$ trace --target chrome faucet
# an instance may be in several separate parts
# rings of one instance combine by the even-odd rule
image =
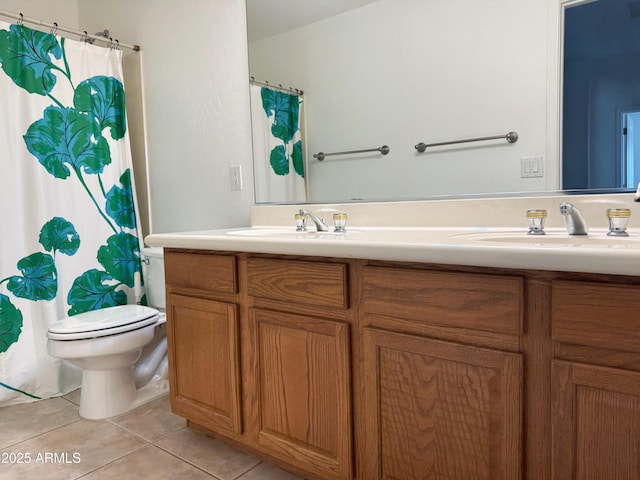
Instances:
[[[587,235],[588,229],[586,222],[578,209],[572,203],[560,203],[560,213],[564,216],[568,234],[571,235]]]
[[[329,228],[324,220],[315,215],[311,212],[305,209],[300,209],[299,214],[303,216],[306,216],[311,219],[314,223],[316,227],[317,231],[328,232]]]

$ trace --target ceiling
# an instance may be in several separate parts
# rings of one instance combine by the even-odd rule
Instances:
[[[317,22],[330,17],[373,3],[379,0],[247,0],[248,34],[249,43]]]

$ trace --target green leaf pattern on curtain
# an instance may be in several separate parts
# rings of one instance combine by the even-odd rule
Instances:
[[[98,122],[101,131],[108,127],[111,133],[111,137],[115,140],[123,138],[126,131],[125,114],[125,100],[124,89],[122,83],[114,77],[101,76],[97,76],[81,82],[75,90],[74,99],[74,106],[78,111],[91,114]]]
[[[120,178],[120,185],[114,185],[106,195],[106,213],[115,221],[118,226],[133,229],[136,227],[136,221],[131,180],[130,170],[127,169]]]
[[[127,300],[126,295],[123,291],[117,290],[118,284],[113,282],[114,279],[106,272],[95,269],[91,269],[84,273],[75,280],[67,298],[68,302],[72,307],[68,313],[72,315],[98,309],[125,304]]]
[[[290,163],[293,163],[295,173],[304,178],[304,165],[302,157],[302,146],[301,140],[292,145],[292,141],[299,128],[300,102],[298,95],[291,95],[267,88],[261,88],[262,107],[268,118],[273,117],[271,132],[274,137],[282,140],[283,145],[278,145],[272,149],[270,156],[270,162],[273,172],[281,176],[290,174]]]
[[[99,262],[104,268],[107,273],[120,282],[132,288],[135,282],[135,274],[141,272],[141,266],[139,258],[139,248],[138,239],[134,236],[128,233],[121,232],[111,236],[107,241],[107,245],[101,246],[98,251],[97,258]]]
[[[35,156],[50,174],[59,179],[65,179],[71,175],[67,163],[79,177],[83,173],[92,174],[101,173],[106,165],[111,164],[110,150],[107,140],[102,136],[99,126],[92,117],[71,108],[60,108],[56,106],[51,106],[46,109],[42,118],[31,125],[23,138],[30,153]]]
[[[2,69],[13,81],[17,85],[30,93],[35,93],[43,96],[49,94],[56,84],[56,77],[52,70],[62,70],[51,61],[51,55],[56,59],[60,59],[62,55],[62,50],[55,36],[30,29],[16,24],[10,26],[10,31],[0,31],[0,61],[2,65]]]
[[[302,141],[297,141],[293,146],[293,150],[291,155],[295,172],[302,177],[304,177],[304,165],[302,145]]]
[[[103,134],[108,132],[113,142],[122,139],[126,131],[125,92],[122,83],[114,77],[100,75],[83,80],[74,87],[66,56],[65,39],[14,24],[7,30],[0,30],[0,62],[2,70],[18,87],[30,93],[49,97],[53,103],[28,128],[23,137],[28,152],[57,180],[77,179],[88,197],[88,201],[97,211],[96,222],[105,222],[112,234],[100,248],[95,256],[98,268],[90,268],[76,278],[67,295],[68,315],[127,303],[127,295],[123,289],[140,282],[141,264],[130,168],[120,173],[119,184],[104,188],[102,175],[112,162],[109,142]],[[80,235],[72,223],[61,216],[55,216],[42,225],[38,241],[46,252],[32,253],[16,261],[19,272],[0,280],[0,288],[4,283],[9,293],[19,298],[36,302],[54,300],[58,294],[58,276],[56,266],[56,252],[73,257],[81,247]],[[0,354],[18,342],[23,325],[23,315],[8,296],[0,293]],[[53,96],[57,81],[67,80],[73,90],[73,105],[65,106]],[[0,382],[0,386],[37,398],[30,394]],[[87,182],[86,175],[96,175],[98,182]]]
[[[289,174],[290,168],[289,163],[289,159],[286,153],[285,146],[283,145],[279,145],[274,147],[270,154],[270,163],[274,172],[278,175],[285,175]]]
[[[17,341],[20,335],[23,323],[22,313],[13,305],[8,296],[0,294],[0,353],[6,352],[11,345]]]
[[[51,300],[55,298],[57,293],[57,272],[52,255],[37,252],[21,259],[17,264],[18,268],[23,274],[10,277],[7,287],[11,293],[18,297],[33,300]]]
[[[55,217],[44,224],[40,231],[39,242],[46,251],[53,252],[59,251],[64,254],[70,256],[74,255],[78,250],[80,246],[80,237],[72,223],[61,217]]]

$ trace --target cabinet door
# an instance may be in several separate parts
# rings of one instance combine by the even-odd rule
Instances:
[[[174,412],[212,430],[227,431],[238,433],[242,431],[237,307],[232,304],[171,294],[167,298],[167,324],[168,350],[170,366],[170,384],[171,404]]]
[[[552,361],[552,378],[553,480],[573,479],[588,480],[631,480],[640,478],[640,373],[563,361]]]
[[[457,480],[512,480],[521,478],[522,436],[522,355],[367,328],[364,332],[365,418],[365,454],[363,479],[408,480],[418,479]]]
[[[348,479],[352,477],[352,438],[349,329],[347,324],[298,315],[255,309],[249,313],[255,337],[256,373],[258,420],[256,440],[261,450],[326,479]]]

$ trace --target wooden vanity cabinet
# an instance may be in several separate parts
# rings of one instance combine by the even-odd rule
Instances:
[[[240,434],[242,430],[239,351],[238,322],[237,306],[229,303],[174,294],[170,294],[167,303],[171,319],[168,325],[168,335],[172,340],[169,352],[169,360],[172,367],[170,374],[171,401],[174,412],[193,421],[209,428]]]
[[[167,327],[170,392],[171,407],[174,412],[208,429],[238,434],[242,434],[242,409],[239,331],[239,317],[237,300],[236,258],[231,255],[213,255],[205,253],[177,252],[166,249],[165,260],[167,295]]]
[[[352,479],[352,442],[349,324],[314,317],[257,309],[250,311],[250,323],[254,333],[255,358],[256,412],[257,421],[251,430],[256,445],[262,451],[325,479]]]
[[[429,478],[443,480],[466,479],[509,480],[521,478],[522,456],[523,363],[521,353],[500,350],[506,348],[517,349],[522,322],[523,283],[521,278],[397,268],[366,266],[363,270],[364,352],[365,440],[362,478],[415,480]]]
[[[552,335],[555,345],[555,358],[552,363],[552,479],[632,480],[640,478],[640,319],[640,286],[591,282],[555,281],[553,285]]]
[[[165,249],[171,401],[173,411],[231,443],[308,479],[373,480],[455,479],[528,480],[596,479],[600,480],[639,479],[640,471],[640,278],[554,272],[520,271],[406,263]]]
[[[165,249],[171,400],[172,410],[196,425],[225,438],[254,453],[311,478],[345,480],[354,479],[351,366],[351,326],[353,315],[349,300],[349,266],[347,261],[288,259],[242,254],[229,254]]]
[[[253,368],[245,373],[255,387],[249,432],[258,449],[322,479],[353,479],[353,435],[351,381],[351,360],[348,264],[343,262],[295,260],[255,257],[248,257],[246,268],[248,301],[249,305],[248,320],[251,337],[248,350]]]

